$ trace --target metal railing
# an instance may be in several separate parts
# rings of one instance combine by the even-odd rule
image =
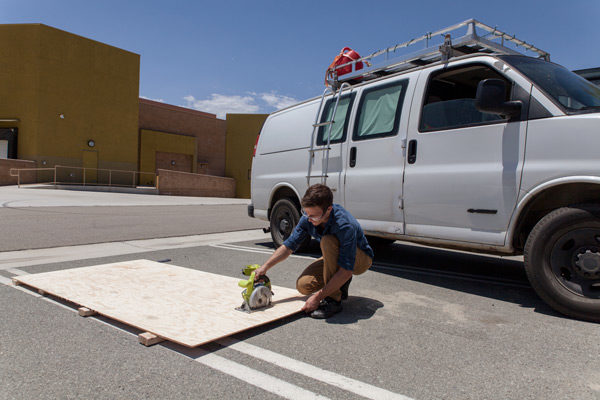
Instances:
[[[10,175],[17,178],[17,184],[19,188],[23,185],[38,184],[65,185],[100,186],[121,187],[134,187],[142,186],[158,188],[158,178],[156,173],[144,172],[129,170],[105,169],[56,165],[51,168],[14,168],[10,170]]]

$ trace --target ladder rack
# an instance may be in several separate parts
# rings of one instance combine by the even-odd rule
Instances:
[[[550,61],[550,54],[526,42],[506,33],[482,23],[474,19],[470,19],[457,24],[422,36],[375,52],[369,55],[345,64],[336,66],[334,70],[334,79],[328,79],[328,83],[335,88],[343,82],[371,79],[397,72],[407,70],[438,61],[447,62],[450,58],[478,52],[502,54],[523,54],[517,51],[505,46],[505,42],[509,42],[524,49],[538,54],[538,58]],[[409,48],[420,42],[425,42],[425,48],[411,53],[400,55],[395,54],[398,50]],[[352,71],[338,78],[335,71],[348,66],[352,67]],[[453,39],[451,35],[466,26],[467,34]],[[442,45],[430,45],[430,41],[441,38],[445,39]],[[476,27],[488,32],[482,36],[477,34]],[[365,67],[359,70],[354,67],[361,61]]]

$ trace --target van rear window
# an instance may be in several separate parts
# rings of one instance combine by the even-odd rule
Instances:
[[[339,101],[334,120],[334,124],[319,127],[319,131],[317,141],[317,145],[323,145],[327,144],[328,135],[330,135],[330,143],[338,143],[345,142],[350,113],[355,93],[351,94],[342,96]],[[320,122],[331,121],[335,103],[334,99],[329,99],[326,103],[322,114]]]

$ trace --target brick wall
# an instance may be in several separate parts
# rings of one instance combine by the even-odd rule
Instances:
[[[17,185],[17,177],[10,176],[10,169],[32,168],[36,168],[36,162],[27,160],[7,159],[0,159],[0,186],[13,185]],[[36,182],[36,175],[34,171],[30,172],[21,172],[21,184],[34,183]]]
[[[170,195],[207,197],[220,197],[231,198],[235,197],[235,179],[201,174],[186,173],[182,172],[158,169],[158,186],[159,194]]]
[[[217,115],[139,98],[139,129],[153,130],[168,133],[197,137],[197,152],[198,172],[202,169],[209,175],[225,176],[225,151],[226,121],[216,118]],[[207,163],[207,165],[200,165],[200,163]]]

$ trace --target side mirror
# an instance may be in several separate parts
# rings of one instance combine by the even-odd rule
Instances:
[[[506,85],[505,81],[498,79],[486,79],[479,82],[477,89],[475,103],[475,108],[481,112],[504,115],[511,117],[519,116],[521,112],[521,107],[522,105],[520,101],[505,101],[506,95]]]

